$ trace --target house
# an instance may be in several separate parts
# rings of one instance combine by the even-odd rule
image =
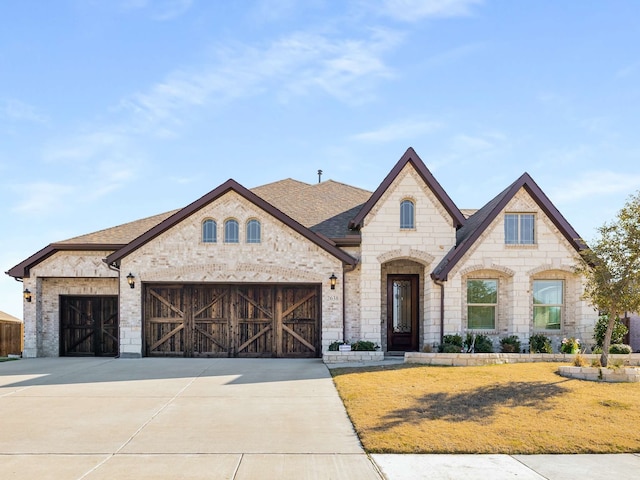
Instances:
[[[416,350],[439,344],[444,334],[474,332],[489,335],[497,347],[500,337],[517,334],[525,346],[531,333],[546,333],[557,346],[564,335],[590,339],[597,314],[582,298],[582,279],[572,271],[578,251],[586,247],[576,232],[526,172],[479,210],[462,213],[412,148],[408,149],[373,193],[331,180],[312,185],[289,179],[250,189],[230,180],[181,209],[49,245],[9,270],[9,275],[22,280],[34,299],[24,303],[25,333],[25,356],[89,355],[150,356],[238,356],[317,357],[337,340],[367,340],[379,344],[384,352]]]

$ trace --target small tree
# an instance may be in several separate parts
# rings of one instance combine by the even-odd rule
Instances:
[[[601,311],[607,313],[609,317],[602,347],[601,364],[607,367],[609,348],[616,318],[620,317],[626,312],[634,312],[640,310],[640,192],[631,196],[623,208],[619,211],[615,220],[598,228],[598,236],[588,249],[582,250],[576,271],[585,277],[584,296],[595,307]]]
[[[601,315],[595,325],[593,337],[598,347],[602,348],[609,320],[608,315]],[[614,326],[612,330],[611,340],[611,344],[619,344],[623,343],[624,336],[628,333],[628,329],[618,317],[614,322]]]

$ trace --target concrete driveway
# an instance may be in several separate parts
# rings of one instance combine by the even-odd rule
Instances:
[[[326,368],[320,360],[252,359],[143,359],[55,358],[51,359],[29,359],[0,363],[0,478],[4,480],[29,478],[46,479],[208,479],[381,479],[379,473],[362,450]]]

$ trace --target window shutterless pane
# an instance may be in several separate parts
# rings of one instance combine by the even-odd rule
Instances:
[[[497,304],[497,280],[485,280],[476,279],[467,281],[467,304]]]
[[[495,329],[495,318],[496,306],[476,306],[468,305],[468,329]]]
[[[549,305],[563,305],[563,280],[536,280],[533,284],[534,293],[533,298],[534,304]]]
[[[553,330],[559,330],[561,327],[561,306],[534,306],[534,327],[538,329]]]
[[[202,243],[215,243],[217,240],[217,226],[215,221],[209,219],[204,221],[202,225]]]
[[[406,200],[401,202],[400,209],[400,229],[413,229],[415,224],[414,219],[414,203],[408,200]]]
[[[534,244],[534,234],[535,236],[534,227],[535,224],[534,219],[534,215],[528,214],[520,215],[520,244]]]
[[[505,244],[518,244],[518,215],[510,214],[505,214]]]
[[[239,231],[238,222],[235,220],[227,220],[225,223],[225,229],[224,233],[225,243],[239,243]]]
[[[247,240],[246,238],[247,243],[260,243],[261,239],[261,223],[257,220],[250,220],[247,224]]]

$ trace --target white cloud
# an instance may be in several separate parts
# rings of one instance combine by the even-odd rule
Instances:
[[[39,111],[33,106],[16,99],[6,99],[4,100],[0,100],[0,117],[3,116],[13,120],[25,121],[37,123],[45,123],[48,121],[48,117]]]
[[[429,134],[440,128],[442,124],[434,121],[414,120],[402,120],[392,124],[386,125],[378,129],[356,134],[351,137],[354,140],[368,142],[389,142],[397,140],[403,140],[410,139]]]
[[[558,203],[576,202],[589,197],[598,196],[616,195],[622,193],[630,194],[640,189],[640,174],[618,173],[610,171],[591,171],[581,173],[574,181],[562,182],[560,186],[556,187],[550,196]]]
[[[47,146],[43,153],[43,157],[46,162],[59,163],[86,163],[114,152],[126,150],[128,139],[126,135],[114,131],[104,130],[97,130],[93,132],[76,136],[70,140]]]
[[[472,14],[472,8],[476,5],[482,4],[484,0],[384,0],[382,3],[377,1],[371,2],[370,7],[379,14],[388,16],[397,20],[407,22],[414,22],[419,21],[425,18],[434,18],[468,16]]]
[[[36,215],[41,215],[51,213],[63,207],[66,202],[70,201],[75,189],[68,185],[43,181],[14,186],[15,192],[23,195],[23,200],[19,202],[17,206],[13,208],[13,211],[23,214]]]
[[[281,100],[304,95],[320,90],[344,102],[355,103],[366,99],[372,84],[378,78],[390,78],[393,74],[383,61],[383,55],[401,41],[401,34],[384,30],[373,30],[367,39],[336,39],[317,34],[298,32],[277,40],[264,48],[245,46],[230,47],[218,50],[216,61],[201,68],[177,70],[145,92],[138,93],[123,100],[121,106],[134,114],[136,127],[144,129],[154,129],[162,122],[166,127],[179,125],[182,111],[188,108],[210,106],[235,99],[255,96],[266,90],[274,91]]]

